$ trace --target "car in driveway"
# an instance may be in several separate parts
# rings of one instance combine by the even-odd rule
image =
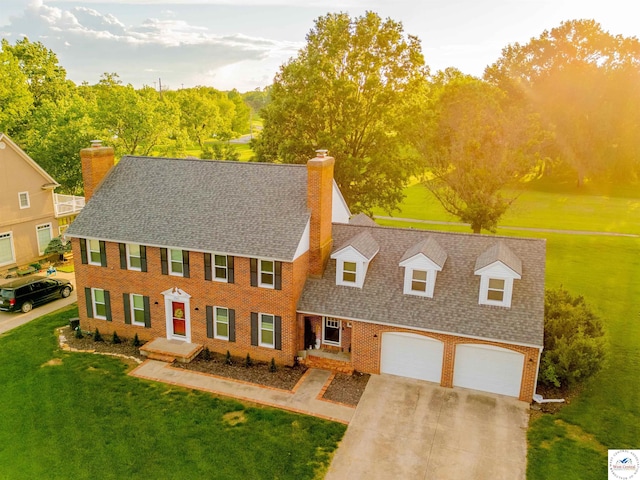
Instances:
[[[0,311],[19,311],[26,313],[30,311],[35,306],[60,298],[68,298],[74,288],[68,279],[56,279],[39,276],[34,277],[22,278],[0,286]]]

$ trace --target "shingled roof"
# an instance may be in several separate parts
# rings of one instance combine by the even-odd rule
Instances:
[[[92,198],[67,231],[68,236],[95,238],[110,241],[225,253],[242,256],[257,256],[286,261],[292,261],[310,216],[307,206],[307,168],[303,165],[292,165],[126,156],[112,169]]]
[[[402,262],[411,258],[418,254],[422,254],[425,256],[442,269],[447,258],[447,254],[433,237],[429,236],[411,247],[407,250],[400,260]]]
[[[509,248],[503,241],[499,241],[479,256],[476,262],[475,271],[479,270],[498,261],[504,264],[519,275],[522,275],[522,262]]]
[[[335,254],[348,247],[352,247],[364,257],[368,260],[370,260],[375,256],[379,249],[379,245],[378,244],[368,231],[363,231],[353,236],[355,237],[349,239],[332,253]]]
[[[334,243],[341,245],[363,232],[368,232],[379,245],[380,250],[369,265],[363,288],[336,285],[336,260],[330,261],[322,278],[308,278],[298,308],[301,313],[321,315],[422,329],[432,331],[541,347],[543,343],[544,290],[545,274],[545,240],[515,238],[357,225],[333,224]],[[511,308],[478,304],[480,277],[474,274],[477,259],[498,242],[502,242],[522,263],[522,278],[514,281],[512,304]],[[430,237],[448,254],[442,271],[438,272],[433,299],[403,294],[404,269],[398,264],[405,253]]]

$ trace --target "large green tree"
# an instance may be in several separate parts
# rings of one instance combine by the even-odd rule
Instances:
[[[343,13],[326,15],[317,19],[314,27],[306,37],[307,43],[294,59],[282,66],[271,89],[271,101],[261,112],[264,122],[264,129],[254,145],[257,160],[304,164],[316,149],[327,149],[336,160],[335,178],[352,212],[369,211],[376,205],[391,211],[403,197],[403,189],[411,175],[417,172],[419,162],[416,155],[406,147],[405,131],[414,120],[413,97],[422,86],[427,72],[418,39],[404,34],[401,24],[390,19],[383,20],[375,13],[370,12],[353,19]]]
[[[504,214],[516,197],[505,195],[505,188],[511,186],[530,170],[537,156],[537,147],[542,133],[538,128],[535,116],[510,105],[504,93],[498,88],[479,79],[465,75],[453,69],[435,75],[431,90],[414,134],[414,144],[425,159],[428,167],[425,183],[447,212],[470,224],[473,231],[478,234],[483,229],[495,231],[499,219]]]
[[[5,43],[3,42],[0,52],[0,132],[7,133],[13,135],[15,127],[21,124],[25,119],[30,111],[33,104],[33,97],[28,87],[27,79],[20,69],[18,61],[11,52],[4,49]]]
[[[640,138],[637,134],[640,124],[640,43],[636,37],[626,38],[603,31],[601,26],[593,20],[575,20],[566,22],[523,45],[517,43],[504,48],[500,59],[485,70],[485,78],[508,92],[512,101],[528,104],[539,113],[545,127],[554,133],[554,140],[549,150],[559,164],[571,169],[580,186],[587,177],[609,176],[618,180],[635,178],[640,172]]]

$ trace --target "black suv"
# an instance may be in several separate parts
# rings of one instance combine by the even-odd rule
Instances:
[[[64,298],[68,297],[73,289],[72,283],[65,279],[55,279],[37,276],[16,280],[0,286],[0,311],[21,311],[25,313],[30,312],[34,305],[42,304],[57,298]]]

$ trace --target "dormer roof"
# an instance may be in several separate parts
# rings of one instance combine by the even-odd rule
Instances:
[[[485,251],[477,258],[474,270],[476,274],[480,270],[497,262],[500,262],[504,265],[509,268],[519,276],[522,276],[522,262],[520,258],[513,253],[511,249],[502,241],[498,241],[498,242]]]
[[[377,226],[377,225],[374,220],[365,214],[363,213],[359,213],[349,219],[349,224],[355,225],[366,226]]]
[[[338,255],[344,250],[350,247],[355,250],[361,255],[363,256],[366,261],[370,261],[380,249],[379,245],[373,237],[368,231],[363,231],[350,239],[333,252],[332,257],[333,258]]]
[[[432,262],[442,269],[447,258],[447,254],[437,241],[432,237],[428,237],[420,241],[415,244],[408,249],[406,251],[400,260],[401,265],[405,262],[419,255],[423,255]]]

